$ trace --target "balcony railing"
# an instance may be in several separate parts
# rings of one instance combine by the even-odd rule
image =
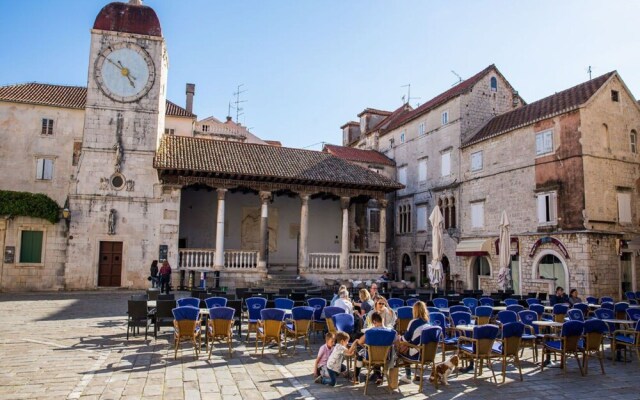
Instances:
[[[225,269],[253,269],[257,268],[258,255],[258,251],[230,250],[225,250]]]
[[[198,270],[213,270],[215,263],[215,249],[193,248],[184,248],[179,250],[179,268],[183,269]],[[250,269],[257,268],[258,251],[230,250],[225,250],[224,255],[224,259],[225,269]]]
[[[374,270],[378,269],[378,254],[358,253],[349,254],[349,270]]]
[[[309,268],[312,270],[339,270],[340,266],[340,253],[309,253]]]

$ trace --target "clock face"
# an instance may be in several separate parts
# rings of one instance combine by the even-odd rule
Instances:
[[[119,43],[108,46],[99,54],[95,64],[95,77],[99,87],[110,98],[119,102],[131,102],[140,99],[150,90],[155,80],[155,67],[148,53],[138,45],[131,43]]]

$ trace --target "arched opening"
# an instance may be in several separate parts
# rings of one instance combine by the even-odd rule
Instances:
[[[412,265],[411,259],[407,253],[403,254],[401,267],[402,280],[409,280],[413,276]]]
[[[536,278],[551,280],[553,289],[558,286],[568,289],[567,285],[568,279],[566,267],[563,261],[558,254],[552,251],[542,252],[538,259],[534,271],[536,271]]]
[[[636,130],[631,130],[630,135],[630,149],[633,154],[637,154],[638,150],[638,142],[637,144],[638,136]]]
[[[485,276],[491,276],[491,266],[488,257],[484,256],[480,256],[475,258],[472,263],[471,270],[471,281],[472,285],[471,289],[476,290],[481,290],[480,277]]]
[[[491,77],[490,82],[491,91],[494,92],[498,91],[497,90],[497,81],[496,77]]]

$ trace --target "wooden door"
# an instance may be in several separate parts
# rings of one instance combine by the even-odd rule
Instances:
[[[99,267],[98,286],[107,287],[117,287],[121,286],[122,254],[123,242],[103,242],[100,242]]]

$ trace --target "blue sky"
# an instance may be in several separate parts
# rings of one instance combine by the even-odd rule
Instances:
[[[392,110],[401,105],[407,82],[411,84],[412,105],[425,101],[450,87],[457,79],[452,70],[466,79],[493,62],[527,102],[531,102],[588,79],[587,68],[591,65],[595,76],[617,69],[636,97],[640,91],[640,53],[637,38],[637,22],[640,15],[640,2],[625,1],[547,0],[528,1],[290,0],[219,1],[205,0],[150,0],[143,3],[154,8],[160,18],[170,57],[168,98],[183,106],[185,82],[196,83],[195,111],[201,119],[212,114],[223,119],[237,85],[244,84],[244,116],[239,119],[261,138],[279,140],[290,147],[306,147],[320,142],[341,143],[340,126],[367,107]],[[33,81],[86,86],[90,29],[98,12],[108,2],[101,0],[44,0],[16,1],[2,0],[0,4],[0,85]]]

